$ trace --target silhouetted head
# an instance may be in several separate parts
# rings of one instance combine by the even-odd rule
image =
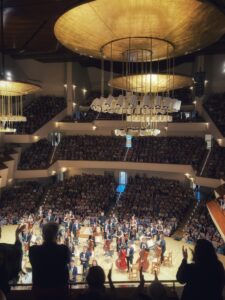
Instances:
[[[6,300],[6,298],[3,292],[0,290],[0,300]]]
[[[151,285],[150,285],[148,289],[148,293],[151,299],[154,300],[166,300],[167,298],[167,294],[166,289],[160,281],[156,280],[154,281],[153,281]]]
[[[53,222],[50,222],[46,224],[43,227],[43,231],[42,231],[44,242],[56,242],[59,228],[59,225],[57,223]]]
[[[208,265],[212,263],[213,264],[216,260],[217,262],[217,256],[214,248],[212,244],[212,243],[205,239],[199,239],[196,244],[193,256],[193,261],[194,259],[195,263],[204,264],[208,264]]]
[[[103,269],[99,266],[91,266],[89,270],[86,278],[87,282],[89,286],[89,287],[94,288],[100,288],[104,287],[105,279],[105,274]]]

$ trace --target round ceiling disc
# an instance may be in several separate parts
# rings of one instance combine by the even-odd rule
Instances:
[[[73,51],[81,54],[100,58],[103,49],[105,59],[123,61],[123,54],[128,48],[128,44],[127,39],[137,37],[136,41],[131,45],[135,49],[149,49],[149,42],[147,38],[151,37],[154,38],[153,47],[153,60],[165,58],[165,53],[164,44],[169,43],[174,46],[173,56],[177,56],[196,51],[209,45],[218,40],[225,32],[225,17],[223,13],[207,1],[188,0],[97,0],[76,7],[68,11],[59,18],[55,24],[54,31],[57,39],[67,48]],[[115,49],[111,49],[110,41],[115,41]]]
[[[190,86],[194,83],[191,77],[180,75],[158,74],[136,74],[138,75],[123,76],[114,78],[109,81],[109,86],[118,89],[132,91],[140,93],[147,93],[151,91],[153,93],[161,92],[165,92],[169,90],[173,90],[182,88]]]
[[[23,95],[35,93],[40,91],[41,90],[40,86],[33,84],[24,82],[16,81],[4,80],[0,80],[0,96],[21,96]]]

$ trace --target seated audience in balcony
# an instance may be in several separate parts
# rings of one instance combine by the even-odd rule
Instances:
[[[211,178],[215,178],[220,179],[225,178],[225,147],[221,147],[216,143],[215,143],[212,148],[208,159],[202,174],[203,177]]]
[[[213,121],[223,135],[225,135],[225,117],[224,119],[225,113],[225,93],[220,93],[222,94],[215,94],[209,97],[205,103],[204,104],[205,109],[206,109],[210,116]]]
[[[193,263],[189,264],[187,263],[188,257],[188,251],[183,246],[183,259],[181,264],[177,272],[177,279],[180,283],[185,284],[181,299],[182,300],[197,300],[201,299],[208,300],[220,300],[224,299],[222,295],[225,284],[225,273],[224,268],[222,264],[218,259],[213,246],[208,240],[203,239],[199,239],[196,244],[195,248],[193,252]]]
[[[191,165],[197,170],[201,164],[203,158],[206,151],[206,145],[204,139],[196,137],[138,137],[132,139],[132,148],[127,152],[125,137],[105,136],[64,136],[57,147],[55,153],[53,161],[62,160],[80,160],[103,161],[124,161],[124,159],[129,162],[157,163],[168,164],[180,164]],[[29,148],[22,152],[21,161],[19,165],[19,169],[43,169],[48,167],[51,159],[52,149],[50,142],[46,140],[40,140],[39,142],[34,144]]]
[[[24,109],[24,114],[27,118],[27,122],[19,122],[15,124],[15,128],[17,129],[17,134],[32,134],[36,131],[42,126],[49,121],[58,114],[64,109],[66,108],[66,101],[65,99],[61,97],[46,96],[42,96],[36,99],[35,99],[28,104]]]
[[[18,169],[22,170],[39,169],[45,169],[49,166],[53,148],[50,142],[46,139],[43,139],[31,145],[31,146],[23,151],[22,151]]]
[[[43,245],[35,245],[30,247],[29,254],[29,258],[32,268],[33,293],[35,300],[55,300],[68,299],[68,284],[69,278],[68,265],[70,261],[70,253],[69,248],[65,245],[57,245],[57,238],[59,227],[56,223],[51,222],[44,225],[43,230],[43,238],[44,242]]]

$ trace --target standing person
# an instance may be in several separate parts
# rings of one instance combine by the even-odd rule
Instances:
[[[74,260],[71,260],[69,267],[69,280],[71,284],[76,284],[77,280],[77,272],[78,274],[77,267],[75,265]]]
[[[134,249],[131,243],[127,248],[126,256],[127,262],[127,271],[128,273],[131,267],[131,271],[132,269],[134,255]]]
[[[180,283],[185,284],[182,295],[181,300],[197,300],[201,299],[208,300],[222,300],[223,298],[222,294],[225,283],[225,273],[224,268],[222,264],[218,259],[213,246],[212,243],[207,240],[203,239],[199,239],[196,244],[195,249],[193,253],[193,263],[189,264],[187,262],[188,258],[188,254],[187,249],[183,248],[183,259],[181,264],[177,272],[177,279]]]
[[[35,300],[43,300],[41,299],[49,300],[68,299],[68,280],[69,278],[68,265],[70,261],[70,252],[68,247],[64,245],[58,245],[56,241],[59,227],[57,223],[52,222],[44,225],[42,235],[43,233],[43,239],[44,241],[42,245],[37,245],[30,247],[29,253],[29,257],[32,268],[33,286],[33,292]]]
[[[162,251],[161,252],[161,263],[163,263],[165,251],[166,251],[166,242],[164,238],[164,235],[162,234],[160,235],[160,239],[158,243],[158,244],[160,247]]]
[[[80,254],[80,260],[81,264],[83,267],[83,276],[86,276],[86,273],[88,269],[89,265],[89,261],[91,254],[87,251],[87,247],[85,246],[84,245],[83,250]]]

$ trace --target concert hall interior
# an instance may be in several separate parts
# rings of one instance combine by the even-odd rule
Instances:
[[[225,0],[11,0],[0,0],[0,292],[0,299],[33,299],[37,300],[78,299],[143,299],[220,300],[225,299],[225,56]]]

